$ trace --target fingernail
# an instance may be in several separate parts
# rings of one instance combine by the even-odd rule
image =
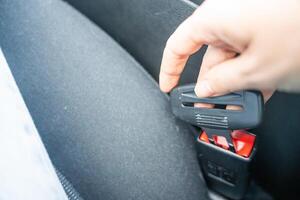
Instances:
[[[195,94],[196,92],[197,96],[202,97],[208,97],[213,95],[214,93],[211,87],[208,82],[209,81],[203,81],[199,83],[195,89]]]

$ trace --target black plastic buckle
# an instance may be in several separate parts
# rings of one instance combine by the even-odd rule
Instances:
[[[171,93],[171,103],[173,113],[179,118],[193,125],[200,127],[208,136],[209,141],[202,141],[199,136],[197,139],[197,147],[200,164],[205,178],[209,187],[214,190],[232,199],[238,199],[242,198],[248,186],[249,174],[249,164],[253,158],[256,150],[255,143],[248,157],[244,157],[237,154],[231,134],[233,130],[247,129],[256,127],[262,121],[263,105],[263,98],[260,92],[254,91],[242,91],[232,93],[222,96],[207,98],[198,98],[194,92],[195,84],[183,86],[174,89]],[[241,107],[241,110],[230,110],[214,108],[211,109],[205,108],[194,107],[194,103],[205,103],[223,105],[237,105]],[[229,146],[225,149],[217,146],[213,138],[216,136],[221,136],[225,138]]]

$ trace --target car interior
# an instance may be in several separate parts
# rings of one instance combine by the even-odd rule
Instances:
[[[26,1],[2,0],[0,4],[0,44],[21,92],[60,179],[70,199],[193,199],[198,196],[207,196],[205,182],[193,174],[199,174],[200,170],[193,148],[193,138],[201,131],[177,119],[171,114],[168,96],[158,90],[158,80],[163,49],[168,38],[180,23],[188,17],[203,2],[199,0],[69,0],[30,0]],[[276,92],[266,104],[264,110],[263,122],[259,127],[250,131],[257,135],[257,152],[251,168],[251,181],[245,199],[292,199],[299,196],[300,169],[300,95]],[[190,58],[180,81],[180,85],[196,82],[205,48],[203,48]],[[178,188],[187,188],[191,195],[186,196],[180,193]],[[155,177],[159,184],[154,186],[151,181],[142,177]],[[167,173],[168,180],[160,178],[158,171]],[[183,161],[191,164],[182,172]],[[174,187],[166,188],[167,182],[173,182]],[[154,198],[152,188],[156,188],[157,193]],[[216,194],[221,200],[228,197]],[[168,138],[167,142],[159,138]],[[180,172],[183,176],[174,176]],[[162,121],[165,125],[157,126]],[[171,159],[175,154],[178,159]],[[203,185],[203,190],[198,185]]]

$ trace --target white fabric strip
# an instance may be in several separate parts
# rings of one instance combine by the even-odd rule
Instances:
[[[63,200],[68,199],[58,179],[52,164],[39,136],[31,117],[15,82],[5,58],[0,47],[0,200],[7,200]]]

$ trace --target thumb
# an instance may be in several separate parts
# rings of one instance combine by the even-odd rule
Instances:
[[[254,89],[250,83],[250,78],[249,74],[251,74],[251,69],[255,68],[254,62],[252,62],[248,55],[243,55],[243,54],[239,56],[232,59],[227,60],[213,67],[207,72],[203,78],[197,82],[195,89],[195,93],[200,97],[218,96],[235,91],[246,89]]]

